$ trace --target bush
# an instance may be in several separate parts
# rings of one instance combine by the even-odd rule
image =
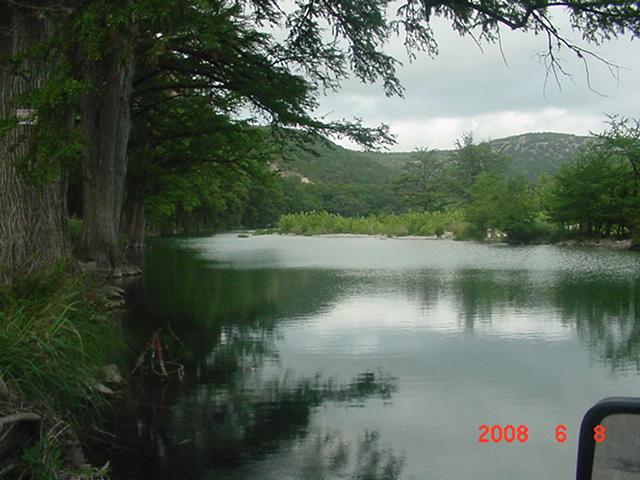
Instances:
[[[326,212],[314,212],[283,215],[280,220],[279,225],[280,232],[307,235],[338,233],[348,233],[374,235],[399,236],[413,235],[424,236],[440,236],[454,224],[462,219],[462,212],[455,210],[443,212],[409,212],[400,214],[373,215],[365,217],[346,217]]]
[[[450,229],[453,234],[454,239],[459,241],[472,240],[484,240],[485,235],[475,224],[465,221],[460,221],[453,224]]]
[[[546,243],[557,240],[560,232],[556,226],[545,221],[536,219],[532,222],[523,226],[517,230],[515,230],[508,232],[508,241],[511,243]]]

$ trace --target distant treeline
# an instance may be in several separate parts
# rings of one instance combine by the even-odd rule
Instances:
[[[441,235],[449,232],[459,239],[482,239],[492,230],[512,242],[551,241],[563,238],[628,237],[633,235],[640,220],[640,199],[638,179],[628,155],[630,145],[637,147],[637,141],[629,143],[633,131],[614,121],[610,130],[582,149],[573,161],[563,165],[555,175],[543,175],[536,181],[512,171],[509,157],[494,151],[485,143],[475,144],[471,136],[464,136],[448,158],[428,150],[415,151],[414,157],[393,180],[382,185],[336,184],[305,182],[296,176],[283,177],[261,162],[250,163],[251,171],[245,175],[224,175],[224,167],[218,166],[215,173],[206,174],[200,169],[189,175],[183,174],[167,183],[171,187],[147,200],[148,217],[153,228],[163,233],[225,229],[237,227],[254,228],[279,226],[282,231],[303,234],[334,233],[358,233],[396,235]]]

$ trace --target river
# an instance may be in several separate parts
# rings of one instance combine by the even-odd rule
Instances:
[[[574,474],[579,422],[586,409],[601,398],[614,395],[640,396],[640,330],[635,320],[640,304],[640,254],[629,252],[558,246],[512,246],[441,240],[267,236],[238,237],[235,233],[203,238],[154,240],[144,256],[144,275],[126,288],[130,315],[124,324],[133,351],[139,351],[157,328],[187,369],[183,385],[142,382],[132,384],[130,397],[117,407],[112,427],[121,439],[102,453],[112,459],[114,479],[234,479],[243,480],[310,479],[570,479]],[[480,443],[481,425],[514,425],[515,441]],[[564,424],[569,439],[562,444],[556,440],[556,427]]]

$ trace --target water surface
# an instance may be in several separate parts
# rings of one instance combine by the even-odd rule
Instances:
[[[186,367],[186,382],[183,386],[141,384],[133,388],[136,400],[119,407],[116,428],[124,443],[109,453],[114,459],[115,478],[194,479],[508,479],[570,478],[574,475],[577,431],[583,412],[601,398],[614,395],[640,396],[640,332],[635,321],[640,297],[640,255],[629,252],[549,246],[516,247],[465,242],[402,239],[259,236],[244,239],[228,234],[205,238],[155,241],[145,255],[145,275],[128,288],[132,314],[126,327],[139,349],[159,326]],[[530,436],[525,443],[479,444],[479,428],[481,424],[526,425]],[[560,445],[553,433],[557,424],[567,425],[570,440]]]

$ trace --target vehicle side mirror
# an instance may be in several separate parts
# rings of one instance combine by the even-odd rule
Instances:
[[[587,411],[583,418],[580,430],[576,480],[640,480],[640,398],[612,397],[602,400]]]

